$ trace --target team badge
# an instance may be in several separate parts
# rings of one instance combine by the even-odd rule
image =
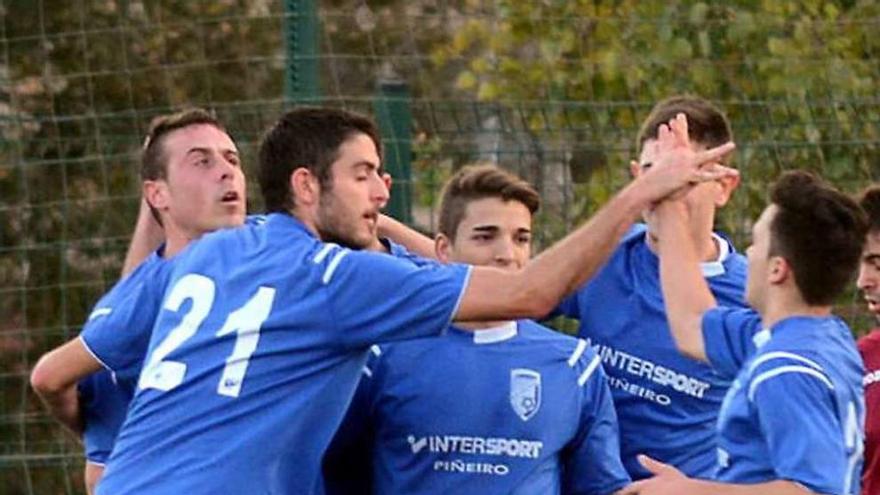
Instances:
[[[527,421],[533,417],[539,409],[541,404],[541,377],[540,373],[528,369],[518,368],[511,371],[510,403],[514,411],[523,421]]]

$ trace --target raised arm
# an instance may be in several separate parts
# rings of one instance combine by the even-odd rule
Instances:
[[[667,318],[676,345],[680,352],[692,358],[707,361],[702,330],[702,318],[705,312],[718,305],[700,270],[700,261],[691,237],[687,232],[686,209],[679,201],[665,201],[654,210],[658,221],[660,277]]]
[[[121,276],[123,277],[127,275],[132,271],[154,251],[164,240],[164,231],[152,214],[145,200],[141,199],[139,212],[134,231],[128,249],[123,266]]]
[[[497,318],[542,317],[551,311],[562,298],[588,280],[607,259],[619,240],[642,211],[663,199],[697,182],[717,179],[736,174],[735,170],[715,165],[701,168],[701,164],[714,162],[734,148],[732,142],[703,152],[685,151],[677,148],[632,182],[613,198],[585,224],[533,260],[522,270],[513,273],[487,267],[475,267],[455,318],[459,320],[480,320]],[[660,128],[659,142],[677,139],[667,125]]]
[[[378,224],[378,232],[380,237],[386,237],[403,246],[411,252],[425,258],[436,259],[435,245],[434,240],[418,232],[410,227],[387,215],[380,214]]]
[[[32,371],[30,378],[31,386],[46,406],[49,413],[70,430],[78,436],[82,435],[83,425],[77,391],[77,384],[80,380],[102,368],[100,362],[88,351],[80,338],[75,338],[42,356]]]

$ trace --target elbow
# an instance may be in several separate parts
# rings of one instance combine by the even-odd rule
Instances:
[[[49,353],[40,358],[30,375],[30,385],[37,394],[43,397],[54,396],[59,395],[71,385],[68,381],[63,379],[52,364],[52,355]]]

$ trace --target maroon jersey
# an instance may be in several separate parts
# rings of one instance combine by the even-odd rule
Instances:
[[[862,480],[862,495],[880,495],[880,327],[858,340],[858,347],[864,361],[866,372],[864,379],[866,408],[866,436],[863,479]]]

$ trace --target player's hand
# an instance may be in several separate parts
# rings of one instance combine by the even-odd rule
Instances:
[[[692,148],[688,134],[688,126],[686,117],[682,112],[665,124],[660,125],[656,142],[657,155],[650,169],[641,174],[637,181],[641,180],[642,186],[650,201],[654,203],[673,195],[677,196],[686,193],[689,188],[699,183],[737,176],[739,172],[734,169],[720,165],[719,160],[734,149],[735,145],[731,142],[703,151],[697,151]]]
[[[651,478],[635,482],[619,491],[614,495],[680,495],[692,493],[691,487],[692,481],[675,468],[673,466],[662,463],[644,455],[638,455],[639,462],[654,476]]]

